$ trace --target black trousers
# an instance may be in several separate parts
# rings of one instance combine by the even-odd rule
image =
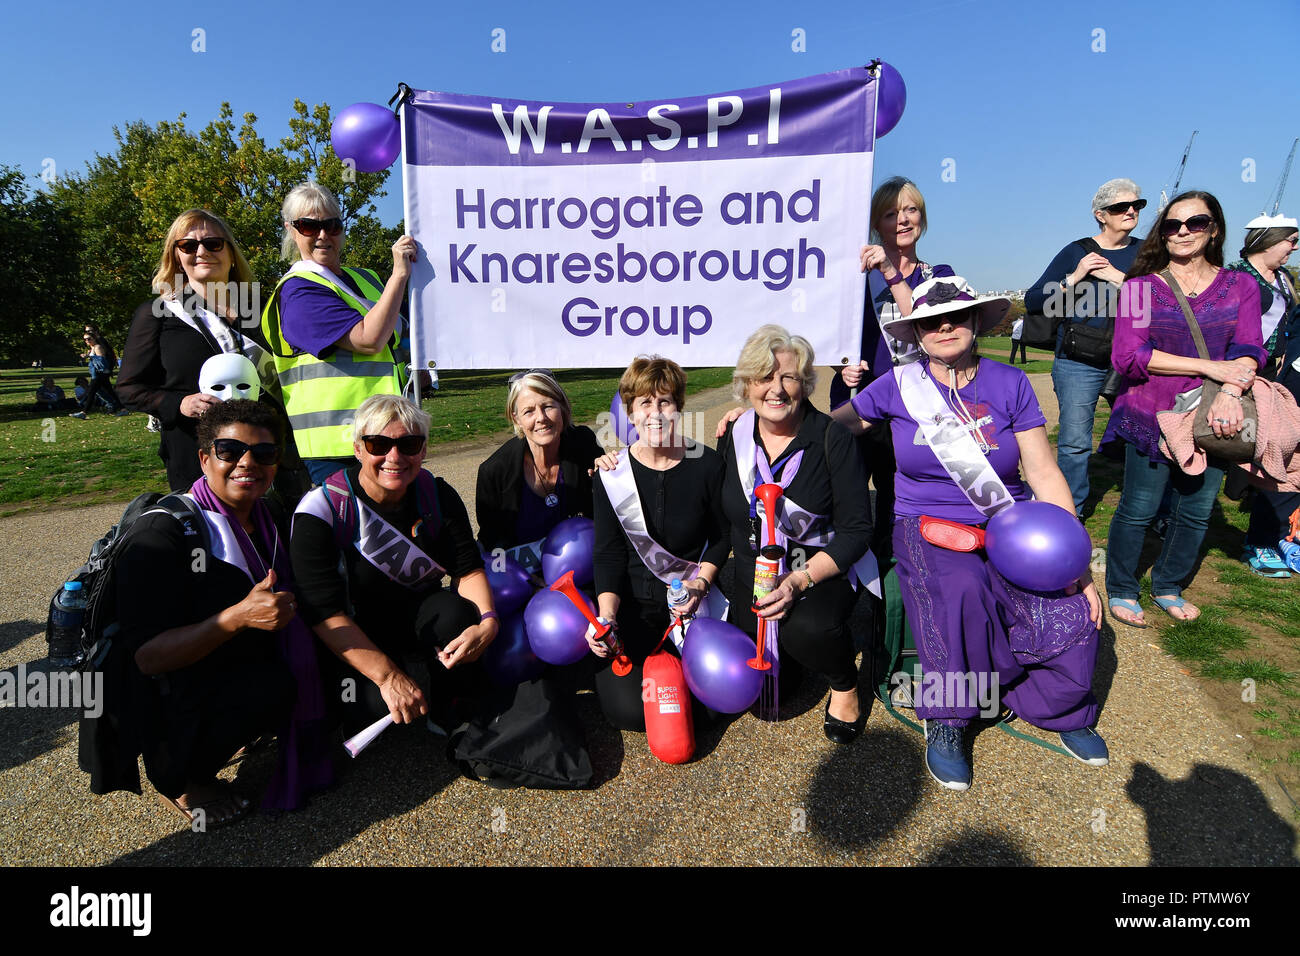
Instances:
[[[848,620],[853,611],[857,595],[847,578],[841,575],[818,584],[797,601],[785,619],[779,622],[779,652],[783,658],[787,655],[804,668],[824,675],[835,691],[851,691],[857,686],[858,674],[855,662],[856,655]],[[752,595],[745,594],[732,599],[730,620],[752,637],[757,633],[757,618],[751,607]]]
[[[480,613],[474,604],[451,590],[442,590],[428,596],[421,604],[411,631],[405,634],[367,634],[408,676],[411,663],[418,657],[427,663],[430,680],[425,692],[430,717],[444,728],[460,714],[463,702],[479,700],[490,686],[480,661],[460,664],[448,671],[438,660],[438,652],[468,628],[479,623]],[[345,738],[352,736],[389,712],[378,686],[331,654],[323,670],[333,719],[341,723]]]

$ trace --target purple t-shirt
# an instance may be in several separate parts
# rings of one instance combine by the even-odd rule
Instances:
[[[341,295],[327,287],[308,279],[293,277],[286,280],[280,291],[282,333],[286,341],[295,348],[309,353],[318,358],[325,358],[334,351],[337,344],[364,316],[346,302]],[[358,296],[362,294],[350,276],[343,272],[340,276]]]
[[[851,401],[860,418],[873,423],[889,422],[897,464],[895,514],[912,516],[926,515],[971,524],[983,523],[986,517],[974,507],[935,456],[904,404],[893,372],[877,379]],[[1015,500],[1027,500],[1031,494],[1019,475],[1020,450],[1015,435],[1047,424],[1026,374],[1011,366],[985,359],[980,361],[975,379],[958,393],[990,447],[987,458]],[[948,399],[948,389],[941,386],[940,392]]]

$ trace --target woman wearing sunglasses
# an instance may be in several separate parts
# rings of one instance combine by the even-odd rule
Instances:
[[[266,352],[250,335],[256,335],[256,304],[251,293],[252,271],[226,223],[208,210],[190,209],[178,216],[168,229],[152,284],[159,297],[141,305],[134,314],[119,373],[118,390],[127,406],[155,417],[162,423],[158,453],[166,468],[170,489],[185,492],[200,475],[196,429],[201,414],[221,401],[200,391],[200,372],[205,360],[222,353],[241,353],[250,359],[269,379],[271,372]]]
[[[570,401],[550,370],[532,369],[510,377],[505,412],[515,434],[479,466],[475,503],[480,541],[485,549],[511,549],[541,541],[560,522],[573,516],[593,517],[593,487],[589,472],[603,451],[591,428],[573,425]],[[526,553],[519,554],[528,569],[540,571]]]
[[[948,790],[968,790],[972,780],[964,730],[977,715],[994,716],[1002,703],[1036,726],[1058,732],[1064,746],[1079,760],[1097,767],[1109,762],[1106,744],[1093,728],[1099,710],[1091,689],[1099,635],[1100,601],[1089,572],[1063,592],[1043,593],[1021,590],[992,568],[972,533],[953,528],[965,542],[946,535],[933,519],[978,527],[1009,502],[1036,497],[1074,514],[1070,493],[1047,440],[1045,419],[1028,379],[1020,368],[979,358],[975,339],[1001,323],[1011,303],[1006,297],[980,296],[961,277],[925,282],[914,291],[912,315],[892,321],[886,331],[918,346],[927,358],[879,378],[833,416],[852,430],[888,423],[898,464],[894,549],[903,601],[925,675],[942,693],[934,694],[928,685],[915,691],[917,715],[926,720],[926,767],[933,779]]]
[[[873,193],[870,210],[871,237],[877,243],[863,246],[860,253],[861,268],[868,278],[868,293],[863,316],[861,361],[844,366],[831,382],[830,401],[832,409],[845,404],[853,392],[888,372],[893,366],[914,361],[918,353],[907,343],[898,341],[883,331],[887,322],[910,313],[913,292],[921,283],[935,277],[952,277],[955,271],[947,264],[932,265],[920,259],[916,245],[927,230],[926,203],[915,182],[897,175],[881,184]],[[858,443],[869,470],[872,486],[876,490],[873,550],[882,560],[887,560],[890,546],[889,529],[893,523],[894,465],[890,444],[880,436],[867,433]]]
[[[1088,462],[1093,450],[1093,427],[1097,403],[1109,369],[1117,292],[1137,255],[1140,240],[1130,236],[1147,201],[1140,198],[1140,188],[1130,179],[1119,178],[1103,182],[1092,199],[1092,215],[1100,229],[1096,235],[1078,239],[1061,250],[1025,295],[1025,311],[1045,314],[1060,323],[1051,378],[1060,410],[1057,462],[1069,484],[1076,512],[1081,512],[1089,494]]]
[[[465,506],[453,487],[423,470],[430,417],[415,404],[397,395],[377,395],[366,399],[356,411],[354,462],[304,497],[294,515],[291,551],[301,590],[303,618],[342,663],[328,687],[350,680],[356,692],[343,698],[344,733],[349,736],[388,713],[397,724],[411,723],[429,713],[436,724],[447,729],[463,715],[452,710],[453,698],[468,706],[484,692],[481,668],[474,664],[497,634],[499,623]],[[431,686],[428,695],[410,674],[411,661],[419,655],[427,662]],[[451,577],[452,589],[443,588],[446,575]]]
[[[111,375],[116,365],[116,358],[111,347],[106,340],[98,331],[87,328],[83,333],[83,342],[87,350],[83,357],[88,361],[89,389],[80,409],[72,413],[70,417],[85,419],[92,408],[97,397],[105,403],[110,412],[120,417],[128,414],[111,383]]]
[[[143,515],[131,528],[126,548],[115,565],[120,631],[104,669],[112,683],[106,694],[123,743],[133,741],[143,755],[148,778],[166,803],[188,818],[211,828],[234,820],[248,812],[251,801],[216,776],[238,749],[264,734],[280,733],[282,770],[291,757],[286,748],[286,720],[308,715],[297,708],[313,700],[321,706],[321,689],[301,666],[316,667],[313,639],[298,617],[288,547],[262,499],[271,486],[280,456],[280,422],[271,408],[249,400],[218,402],[198,422],[200,475],[184,497],[202,531],[161,510]],[[291,755],[299,771],[288,778],[320,786],[328,783],[328,771],[299,764],[300,751]],[[297,805],[278,776],[269,800],[277,809]],[[138,792],[134,758],[129,753],[123,785]],[[294,673],[303,681],[295,692]]]
[[[372,270],[341,266],[344,237],[342,213],[336,196],[315,182],[307,182],[291,190],[282,207],[282,257],[293,262],[262,313],[262,329],[273,356],[297,446],[315,483],[352,461],[352,419],[359,405],[372,394],[401,394],[405,379],[394,353],[400,338],[400,307],[417,249],[412,236],[404,235],[392,245],[393,270],[386,283]]]
[[[1125,390],[1117,397],[1110,422],[1115,433],[1126,442],[1123,491],[1109,530],[1106,583],[1112,616],[1132,626],[1145,627],[1139,596],[1137,568],[1143,541],[1168,486],[1172,485],[1172,515],[1160,555],[1151,571],[1152,600],[1176,620],[1195,620],[1200,611],[1181,597],[1182,586],[1195,568],[1224,470],[1211,464],[1199,475],[1184,474],[1161,450],[1157,413],[1172,410],[1179,395],[1212,380],[1223,384],[1212,404],[1197,407],[1216,434],[1230,437],[1242,429],[1244,416],[1240,398],[1268,356],[1262,345],[1259,287],[1250,275],[1222,268],[1226,227],[1219,201],[1208,192],[1188,191],[1174,197],[1142,244],[1120,296],[1112,355],[1115,368],[1125,377]],[[1202,358],[1176,292],[1182,292],[1203,338],[1208,358]]]

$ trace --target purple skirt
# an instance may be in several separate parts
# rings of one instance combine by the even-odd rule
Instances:
[[[903,600],[925,678],[916,693],[918,716],[962,726],[987,709],[989,693],[1033,725],[1058,732],[1094,726],[1099,708],[1091,689],[1100,629],[1090,621],[1086,596],[1026,591],[1008,581],[989,565],[983,552],[956,552],[932,545],[921,536],[919,517],[900,516],[894,524],[894,549]],[[970,688],[981,690],[981,700],[971,700]]]

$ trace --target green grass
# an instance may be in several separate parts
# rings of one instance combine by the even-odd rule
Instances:
[[[70,418],[66,411],[49,418],[31,411],[35,390],[44,375],[51,375],[70,397],[75,376],[84,372],[82,367],[59,368],[2,370],[0,379],[0,516],[36,506],[71,506],[130,500],[140,493],[165,489],[165,471],[157,454],[159,435],[147,431],[142,413],[120,418],[97,412],[84,421]],[[442,373],[439,391],[425,396],[422,406],[433,416],[430,445],[499,434],[510,428],[503,413],[510,371],[474,370]],[[572,401],[576,420],[589,420],[609,408],[621,371],[608,369],[558,371],[557,376]],[[688,394],[729,383],[732,369],[689,369]]]
[[[987,358],[1007,364],[1011,349],[1009,336],[989,336],[979,338],[979,350],[981,357]],[[1025,364],[1018,364],[1014,367],[1020,368],[1028,374],[1042,372],[1049,372],[1053,366],[1054,355],[1051,351],[1029,348],[1026,356],[1027,360]]]

